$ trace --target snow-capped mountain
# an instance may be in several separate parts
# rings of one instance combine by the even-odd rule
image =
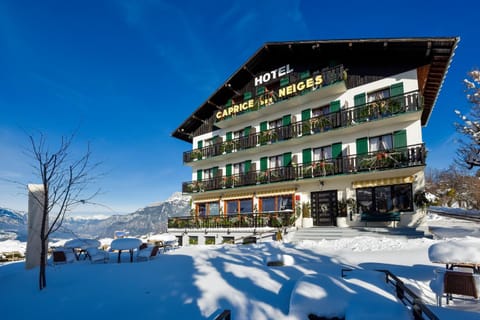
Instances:
[[[52,235],[52,238],[92,237],[94,238],[113,237],[114,232],[118,230],[125,230],[132,236],[144,235],[150,233],[158,233],[167,231],[167,225],[168,217],[181,216],[188,215],[190,208],[190,197],[184,196],[178,192],[171,195],[166,201],[156,203],[149,205],[130,214],[122,215],[114,215],[104,219],[89,219],[67,218],[63,223],[61,228]],[[17,239],[21,241],[26,241],[27,231],[27,214],[4,209],[0,209],[0,241],[8,239]]]
[[[21,241],[26,241],[27,233],[27,217],[26,213],[8,209],[0,208],[0,241],[10,239],[17,239]]]
[[[183,196],[181,193],[175,193],[166,200],[167,201],[151,204],[128,215],[115,215],[111,216],[106,219],[91,219],[82,221],[70,219],[64,222],[61,233],[66,234],[61,237],[71,237],[75,235],[82,237],[113,237],[115,231],[120,230],[125,230],[132,236],[144,235],[150,233],[157,233],[166,232],[167,228],[168,217],[181,216],[188,215],[190,208],[190,197]],[[53,236],[59,237],[60,233]]]

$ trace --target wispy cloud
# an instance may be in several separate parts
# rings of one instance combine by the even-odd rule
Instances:
[[[193,22],[187,16],[183,9],[167,1],[152,1],[138,2],[122,1],[120,2],[125,21],[130,27],[136,29],[153,49],[160,60],[174,75],[183,77],[184,81],[188,84],[202,85],[208,87],[210,91],[213,83],[218,83],[218,77],[212,65],[211,55],[206,45],[201,39]]]

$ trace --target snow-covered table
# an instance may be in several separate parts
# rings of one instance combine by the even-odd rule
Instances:
[[[76,259],[79,260],[79,258],[81,254],[85,254],[85,259],[87,255],[86,250],[89,248],[97,248],[101,245],[100,241],[94,239],[80,238],[76,238],[78,239],[73,239],[66,242],[65,241],[64,247],[72,250],[75,254]]]
[[[133,262],[133,253],[134,249],[138,249],[142,243],[143,242],[139,239],[135,238],[120,238],[112,241],[110,246],[111,250],[115,250],[118,251],[118,257],[117,262],[120,263],[121,261],[121,252],[127,249],[130,253],[130,262]]]
[[[464,267],[473,268],[475,273],[479,273],[480,269],[480,239],[468,239],[464,240],[453,240],[434,244],[429,247],[428,254],[431,262],[445,264],[447,269],[451,270],[456,267]]]

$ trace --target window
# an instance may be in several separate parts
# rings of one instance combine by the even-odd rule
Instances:
[[[203,179],[208,180],[213,179],[214,177],[213,168],[209,169],[205,169],[203,173]]]
[[[330,146],[324,146],[326,147],[322,147],[313,149],[313,161],[318,161],[322,160],[331,159],[332,157],[332,147]]]
[[[388,134],[386,135],[379,136],[375,137],[371,137],[369,140],[370,150],[372,152],[389,150],[393,148],[393,139],[392,134]]]
[[[273,156],[269,158],[269,168],[272,169],[279,168],[283,166],[283,155],[276,155],[278,156]]]
[[[236,175],[240,175],[244,173],[245,171],[245,162],[240,162],[242,163],[237,163],[233,165],[233,174]]]
[[[212,146],[217,142],[218,138],[217,136],[215,137],[214,137],[210,139],[206,139],[205,142],[205,147]]]
[[[279,128],[284,125],[283,124],[282,118],[278,119],[277,119],[269,122],[268,125],[269,129]]]
[[[316,117],[328,114],[330,111],[330,106],[328,105],[313,109],[312,110],[312,117]]]
[[[401,184],[399,185],[382,186],[367,188],[359,188],[356,192],[358,208],[360,212],[379,214],[402,211],[412,211],[413,209],[412,184]]]
[[[289,194],[291,195],[283,195],[279,196],[267,197],[260,198],[260,203],[262,213],[263,212],[274,212],[288,210],[293,210],[293,195]]]
[[[371,102],[383,99],[389,98],[390,96],[390,88],[383,88],[385,89],[378,90],[367,94],[367,102]]]
[[[238,199],[226,201],[227,203],[227,214],[245,213],[249,213],[253,212],[253,201],[250,197],[246,199]]]
[[[235,131],[233,134],[233,139],[238,139],[242,137],[243,137],[244,131],[245,130],[238,130],[240,131]]]
[[[220,211],[219,210],[219,203],[217,202],[209,202],[205,203],[198,203],[197,206],[197,211],[199,216],[202,217],[213,215],[219,215]]]

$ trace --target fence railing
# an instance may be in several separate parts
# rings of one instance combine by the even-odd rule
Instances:
[[[199,181],[193,181],[183,182],[182,187],[182,193],[190,193],[201,192],[262,184],[322,177],[343,174],[355,174],[359,172],[386,170],[426,165],[426,152],[424,144],[417,144],[404,147],[367,153],[363,154],[351,155],[298,164],[291,164],[286,166],[263,170],[253,170],[249,172],[227,176],[219,176]]]
[[[210,158],[259,146],[275,143],[282,141],[320,133],[334,129],[351,126],[366,122],[374,121],[387,118],[408,112],[421,110],[422,105],[421,98],[418,93],[415,91],[400,95],[391,97],[387,99],[380,99],[361,105],[329,113],[306,120],[295,122],[291,124],[278,127],[234,139],[227,141],[217,142],[211,145],[189,151],[183,152],[183,159],[184,163]]]
[[[213,228],[256,228],[267,227],[278,228],[293,225],[295,216],[291,210],[289,211],[269,212],[247,213],[224,214],[203,216],[199,215],[198,216],[176,217],[168,219],[168,228],[190,229]]]
[[[391,284],[395,289],[396,296],[406,305],[410,306],[415,320],[422,320],[426,317],[431,320],[439,320],[439,319],[414,292],[405,285],[398,277],[393,274],[388,270],[376,270],[385,274],[385,280],[387,284]],[[345,278],[346,274],[354,270],[345,268],[341,270],[341,274],[342,278]]]

